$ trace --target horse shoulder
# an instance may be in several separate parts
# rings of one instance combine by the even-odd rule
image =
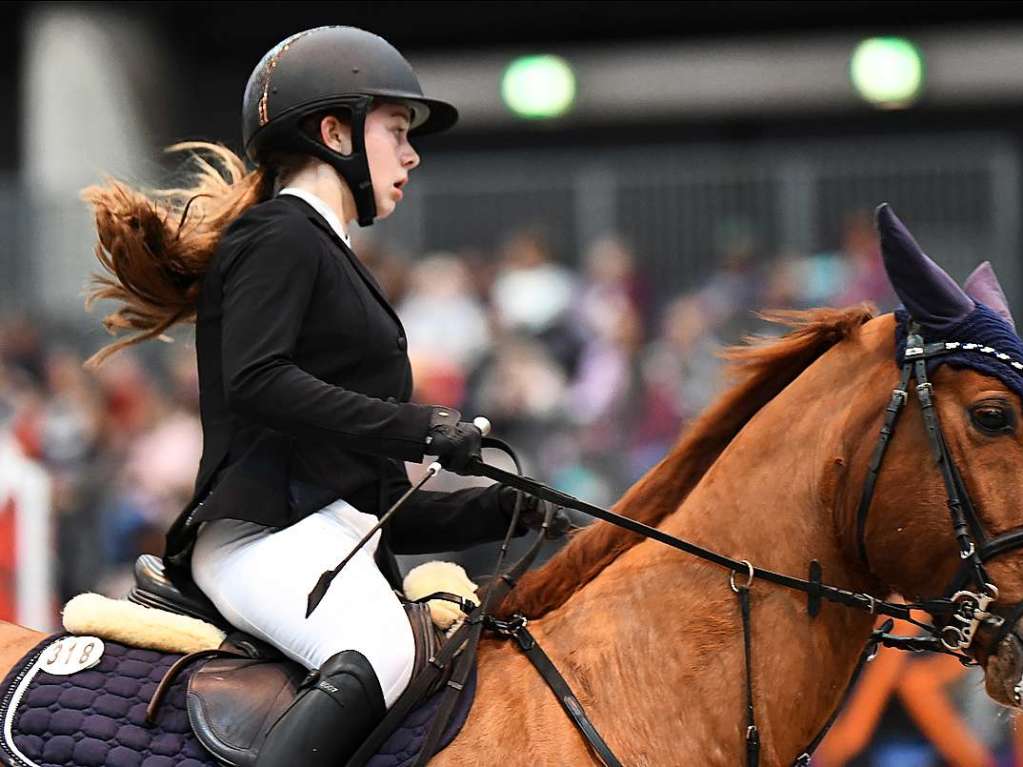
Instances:
[[[17,625],[0,621],[0,675],[5,676],[13,668],[15,664],[44,639],[46,634]]]

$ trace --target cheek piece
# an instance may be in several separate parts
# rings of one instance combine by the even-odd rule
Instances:
[[[891,285],[906,309],[896,312],[896,359],[902,371],[899,386],[894,390],[869,468],[857,520],[860,559],[869,562],[865,536],[870,500],[883,457],[900,411],[914,392],[919,403],[933,460],[941,475],[961,566],[944,594],[952,609],[929,610],[936,624],[934,633],[945,651],[965,656],[983,626],[995,639],[987,648],[994,649],[1012,631],[1023,609],[1020,605],[1000,603],[997,585],[986,572],[985,562],[1023,547],[1023,526],[992,536],[984,527],[979,509],[973,502],[943,434],[934,398],[939,395],[928,379],[940,365],[971,370],[1000,380],[1009,390],[1023,397],[1023,341],[1015,330],[1011,314],[990,264],[981,264],[962,287],[925,253],[887,202],[876,209],[876,218],[883,264]]]
[[[964,660],[982,626],[992,631],[986,651],[992,655],[1023,615],[1023,602],[995,610],[999,590],[984,565],[992,559],[1023,548],[1023,526],[993,537],[986,531],[944,437],[934,400],[935,393],[929,377],[939,365],[973,369],[999,378],[1017,394],[1023,387],[1023,345],[1002,319],[984,305],[979,303],[966,319],[942,333],[944,340],[929,340],[935,333],[919,326],[903,311],[897,311],[896,348],[902,370],[899,384],[893,393],[869,468],[857,516],[857,535],[860,558],[870,567],[866,541],[867,520],[874,487],[899,416],[913,392],[919,401],[932,456],[941,474],[961,565],[942,598],[949,604],[944,610],[932,610],[936,632],[944,650]]]
[[[338,172],[348,185],[354,198],[359,226],[370,226],[376,217],[377,211],[366,151],[365,138],[365,120],[374,100],[368,96],[355,96],[341,105],[350,115],[352,146],[352,152],[348,155],[341,154],[297,129],[283,132],[281,142],[281,148],[314,156],[329,164]]]

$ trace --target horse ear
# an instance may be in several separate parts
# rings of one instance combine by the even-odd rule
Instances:
[[[876,221],[880,236],[883,262],[893,288],[912,318],[926,328],[942,332],[958,323],[973,311],[975,303],[946,272],[925,254],[888,204],[884,203],[876,209]]]
[[[972,272],[963,285],[965,293],[975,300],[984,304],[1003,318],[1015,329],[1015,324],[1005,296],[992,266],[989,261],[984,261]]]

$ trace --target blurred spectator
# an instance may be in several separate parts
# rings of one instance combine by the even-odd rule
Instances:
[[[645,319],[644,313],[650,303],[646,282],[636,269],[634,254],[620,238],[609,235],[594,241],[587,250],[584,259],[584,282],[580,294],[577,310],[578,318],[591,330],[596,330],[598,326],[606,321],[605,303],[609,301],[619,305],[627,304],[640,315],[640,320]]]
[[[191,498],[198,464],[202,454],[202,432],[198,414],[198,380],[194,356],[189,349],[177,352],[172,360],[171,379],[173,396],[161,418],[129,446],[123,471],[123,478],[128,486],[152,499],[157,508],[156,525],[161,526],[173,519],[183,506]]]
[[[585,258],[585,277],[579,295],[576,327],[584,336],[580,359],[574,382],[568,392],[573,416],[581,424],[594,424],[609,417],[613,408],[630,398],[634,359],[642,341],[643,332],[638,299],[639,283],[634,271],[634,258],[618,238],[608,237],[596,241],[589,249]],[[605,421],[605,428],[617,431],[616,425]]]
[[[489,348],[491,341],[488,316],[479,300],[471,291],[471,283],[467,266],[452,254],[434,254],[419,262],[412,270],[409,277],[409,291],[398,309],[407,333],[416,387],[416,399],[425,402],[442,402],[457,406],[462,403],[465,392],[465,377]]]
[[[355,235],[355,244],[354,249],[359,259],[371,272],[392,305],[398,305],[407,290],[407,282],[410,265],[407,258],[398,251],[387,247],[363,230],[359,230]]]
[[[675,300],[666,308],[659,337],[645,349],[642,362],[642,398],[637,416],[637,431],[632,457],[634,474],[638,475],[657,462],[675,441],[684,426],[709,404],[719,389],[721,381],[721,362],[717,355],[722,345],[716,334],[712,318],[698,295],[688,295]]]
[[[834,303],[839,307],[870,300],[886,309],[895,306],[895,298],[884,269],[872,215],[868,210],[854,212],[845,216],[842,240],[842,252],[848,264],[848,273],[843,288],[837,292]]]
[[[630,397],[631,393],[634,358],[643,339],[638,313],[631,304],[621,298],[616,301],[609,300],[605,305],[606,318],[597,326],[596,331],[585,343],[575,379],[568,392],[572,415],[579,423],[592,425],[609,417],[614,409]],[[613,428],[613,425],[605,423],[605,427]]]
[[[735,342],[750,325],[752,310],[761,305],[758,300],[760,284],[756,260],[757,250],[756,239],[749,223],[740,217],[720,222],[715,239],[716,254],[714,261],[717,267],[700,291],[702,306],[712,324],[720,330],[723,338],[728,342]]]
[[[541,345],[524,338],[507,337],[503,340],[479,380],[475,404],[496,422],[543,421],[561,417],[567,378]]]
[[[40,334],[40,325],[25,314],[8,318],[0,331],[0,349],[4,364],[12,373],[19,372],[29,377],[35,385],[43,383],[44,375],[43,343]]]
[[[502,249],[500,270],[493,284],[491,296],[498,325],[504,331],[525,333],[540,340],[568,376],[574,373],[581,345],[578,329],[571,320],[571,310],[577,297],[577,280],[568,269],[553,262],[547,243],[538,232],[524,231],[508,239]]]
[[[82,369],[80,357],[68,348],[57,348],[48,355],[45,364],[49,397],[39,415],[37,449],[40,457],[55,470],[73,473],[82,470],[94,450],[102,427],[101,404],[94,382],[90,380]]]
[[[885,272],[871,215],[865,211],[857,211],[845,216],[841,248],[835,251],[825,251],[809,255],[785,254],[770,265],[765,281],[765,289],[758,304],[774,308],[806,308],[825,305],[840,307],[871,301],[884,310],[894,308],[896,301]]]
[[[770,261],[765,268],[762,291],[759,303],[763,306],[778,309],[791,309],[814,305],[808,297],[812,295],[818,296],[818,305],[826,304],[840,282],[831,278],[834,272],[829,263],[823,265],[818,263],[816,268],[812,266],[813,260],[794,253],[785,253]],[[837,258],[830,261],[838,262]],[[828,279],[822,280],[823,275]]]
[[[549,328],[568,313],[575,297],[576,278],[565,268],[552,262],[547,244],[538,233],[526,231],[512,236],[504,245],[501,256],[502,268],[493,285],[492,298],[502,328],[509,330],[524,330],[537,335]]]

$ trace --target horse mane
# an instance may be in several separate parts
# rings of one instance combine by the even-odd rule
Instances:
[[[748,338],[744,344],[728,348],[720,354],[727,361],[734,384],[684,431],[668,455],[636,482],[612,508],[617,512],[654,527],[676,510],[743,426],[827,350],[852,334],[875,315],[875,308],[867,303],[844,309],[819,308],[802,311],[775,311],[763,313],[760,317],[791,329],[781,338]],[[642,540],[640,536],[600,520],[575,533],[564,547],[543,566],[527,573],[501,605],[500,613],[506,616],[518,613],[535,619],[558,607],[620,555]]]

